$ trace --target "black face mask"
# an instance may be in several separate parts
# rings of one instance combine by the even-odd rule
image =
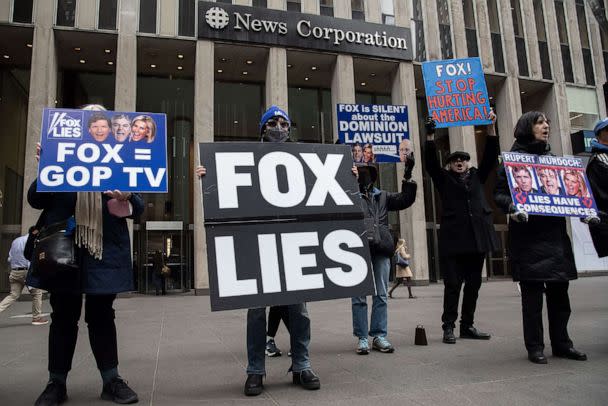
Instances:
[[[274,128],[270,128],[265,130],[263,134],[262,141],[265,142],[286,142],[289,138],[289,131],[276,127]]]

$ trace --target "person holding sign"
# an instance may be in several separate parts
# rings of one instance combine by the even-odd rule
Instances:
[[[134,290],[130,238],[125,217],[133,218],[143,214],[144,204],[140,195],[116,190],[103,193],[87,192],[44,193],[37,190],[37,183],[35,179],[29,189],[27,199],[33,208],[42,210],[40,224],[44,227],[68,220],[68,229],[72,227],[78,249],[79,270],[68,275],[45,276],[32,267],[27,278],[27,285],[50,291],[51,316],[52,321],[49,331],[48,360],[49,380],[47,386],[37,400],[35,405],[55,405],[67,400],[66,380],[70,370],[78,336],[78,324],[82,311],[83,293],[85,297],[85,321],[88,327],[90,345],[103,381],[102,399],[124,404],[138,402],[138,396],[118,374],[118,354],[115,315],[113,304],[117,293]],[[115,215],[110,207],[132,206],[132,214]],[[101,105],[91,105],[84,108],[88,110],[105,110]],[[36,159],[40,160],[41,146],[37,145]]]
[[[366,233],[368,238],[372,262],[372,269],[377,293],[372,298],[371,320],[368,327],[367,302],[365,296],[352,298],[353,335],[358,339],[356,353],[362,355],[368,354],[370,349],[368,337],[372,337],[372,348],[383,353],[394,353],[394,348],[387,338],[388,332],[387,296],[391,259],[394,254],[393,240],[388,227],[388,212],[403,210],[411,206],[415,201],[417,185],[411,178],[414,165],[414,157],[411,153],[405,163],[405,168],[400,193],[390,193],[373,187],[379,175],[376,166],[372,164],[359,164],[358,169],[358,181],[365,217]]]
[[[546,365],[547,361],[544,352],[542,311],[543,303],[543,293],[546,294],[551,344],[554,356],[578,360],[586,360],[587,356],[574,348],[567,330],[567,326],[571,311],[568,293],[569,281],[578,278],[570,239],[567,232],[565,217],[532,215],[517,209],[513,203],[505,170],[502,166],[498,171],[497,183],[494,193],[496,203],[509,217],[509,236],[508,247],[510,255],[513,280],[520,283],[521,293],[524,340],[530,362]],[[543,112],[531,111],[522,115],[516,124],[514,131],[515,141],[510,151],[538,155],[551,155],[549,141],[550,123]],[[549,185],[541,178],[544,188]]]
[[[443,319],[443,342],[449,344],[457,343],[454,331],[458,313],[458,305],[461,288],[464,282],[460,327],[460,338],[489,340],[491,335],[478,330],[473,326],[478,292],[481,286],[481,274],[486,254],[498,249],[499,245],[494,229],[492,211],[485,198],[483,186],[497,161],[498,153],[498,141],[494,125],[497,116],[491,111],[488,118],[493,123],[487,126],[488,132],[484,154],[479,168],[469,166],[470,155],[466,152],[457,151],[450,154],[446,159],[450,169],[443,169],[440,165],[434,140],[435,122],[430,116],[426,122],[427,140],[425,144],[425,153],[426,167],[441,198],[442,214],[439,243],[440,266],[444,284]]]
[[[288,314],[292,365],[290,369],[293,375],[293,383],[301,386],[306,389],[315,390],[320,388],[320,379],[312,370],[309,357],[310,329],[310,320],[305,303],[286,305]],[[247,353],[248,359],[247,372],[248,376],[244,388],[244,395],[249,396],[257,396],[263,392],[263,378],[266,374],[265,365],[266,335],[266,307],[249,309],[247,315]],[[291,122],[286,112],[276,106],[272,106],[262,115],[259,127],[262,142],[288,142]],[[198,177],[204,176],[207,172],[206,168],[201,165],[196,168],[195,172]]]
[[[608,256],[608,155],[608,118],[604,118],[596,123],[594,130],[596,137],[591,143],[592,151],[592,156],[587,167],[586,172],[591,190],[592,190],[599,212],[599,217],[601,221],[594,225],[590,224],[590,231],[595,249],[600,258]]]

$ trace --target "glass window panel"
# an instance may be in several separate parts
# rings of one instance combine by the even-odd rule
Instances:
[[[490,29],[492,33],[501,33],[499,16],[498,11],[496,0],[487,0],[488,10]]]
[[[548,45],[546,41],[539,41],[539,48],[540,58],[542,73],[542,77],[549,80],[552,79],[551,66],[549,53],[548,49]]]
[[[58,107],[71,108],[78,108],[86,104],[100,104],[109,110],[113,110],[114,106],[115,92],[115,73],[82,72],[81,71],[63,70],[60,75],[61,84],[60,88],[61,92],[58,99]]]
[[[504,57],[503,53],[502,42],[502,36],[498,33],[492,33],[491,35],[493,55],[494,59],[495,70],[496,72],[505,73]]]
[[[579,28],[580,38],[582,48],[590,48],[587,24],[586,17],[585,9],[584,5],[577,5],[576,8],[578,24]]]
[[[140,0],[139,28],[139,31],[145,33],[156,33],[157,11],[157,0]]]
[[[13,3],[13,22],[26,23],[32,23],[33,0],[15,0]]]
[[[290,87],[288,90],[289,110],[290,119],[292,120],[292,130],[290,135],[291,141],[302,142],[309,142],[318,143],[322,142],[321,133],[321,127],[320,123],[322,106],[321,107],[320,93],[319,89],[303,88]]]
[[[181,36],[194,36],[195,24],[195,17],[196,19],[195,10],[196,0],[179,0],[179,15],[178,34]]]
[[[424,24],[422,18],[422,9],[421,0],[414,0],[413,7],[412,32],[414,33],[413,38],[414,43],[413,48],[415,52],[414,56],[416,61],[424,61],[426,58],[425,40],[424,33]]]
[[[572,63],[569,46],[567,45],[561,45],[562,58],[564,71],[565,81],[572,83],[574,82]]]
[[[512,18],[514,30],[514,35],[517,37],[524,37],[523,24],[522,26],[521,12],[519,0],[511,0],[511,4]]]
[[[524,38],[520,37],[515,38],[517,56],[519,71],[519,76],[529,76],[528,68],[527,57]]]
[[[267,8],[267,0],[253,0],[252,5],[254,7]],[[289,3],[293,0],[288,0],[288,2],[287,9],[290,10],[289,5]]]
[[[472,0],[463,0],[463,7],[464,19],[465,27],[469,29],[476,29],[474,11],[473,4]]]
[[[287,9],[288,11],[301,12],[301,0],[287,0]]]
[[[543,7],[542,0],[534,0],[534,6],[535,14],[534,14],[538,40],[541,41],[547,41],[546,34],[545,24],[544,19],[544,12]]]
[[[259,141],[260,137],[258,131],[259,120],[264,106],[264,86],[261,84],[247,83],[221,82],[216,81],[214,91],[215,96],[214,103],[214,141]]]
[[[559,1],[555,1],[556,19],[560,42],[563,45],[568,45],[569,43],[567,29],[566,25],[566,21],[563,2]]]
[[[66,26],[73,27],[75,22],[75,16],[76,0],[58,0],[57,7],[57,14],[56,25],[61,26]]]
[[[352,19],[361,20],[365,20],[365,16],[363,0],[351,0],[351,11]]]
[[[453,58],[453,54],[451,34],[450,20],[449,11],[447,0],[436,0],[437,4],[438,15],[439,25],[440,41],[442,54],[443,59],[449,59]]]
[[[320,0],[320,14],[323,15],[328,16],[332,16],[332,18],[334,14],[333,11],[333,0]]]
[[[99,2],[99,13],[98,28],[101,29],[116,30],[117,14],[117,0],[104,0]]]

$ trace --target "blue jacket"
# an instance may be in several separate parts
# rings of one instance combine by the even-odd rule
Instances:
[[[111,294],[134,290],[130,242],[126,219],[113,216],[108,211],[107,202],[111,199],[103,194],[102,198],[103,240],[103,252],[101,261],[94,259],[86,249],[79,249],[79,260],[81,264],[81,271],[79,275],[68,275],[64,278],[50,281],[41,279],[29,274],[27,284],[54,293],[64,292],[68,293]],[[36,191],[36,181],[34,181],[28,192],[28,202],[34,208],[43,210],[41,216],[43,226],[67,219],[74,214],[77,193],[41,193]],[[132,194],[130,199],[133,209],[132,219],[138,217],[143,213],[144,206],[142,197],[138,194]]]

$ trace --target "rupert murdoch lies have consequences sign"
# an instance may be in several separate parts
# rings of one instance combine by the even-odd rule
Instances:
[[[351,171],[352,163],[350,148],[341,145],[254,143],[202,143],[200,147],[201,162],[207,169],[207,173],[202,179],[202,187],[212,311],[289,304],[373,294],[374,290],[368,243],[364,230],[363,217],[356,180]]]
[[[136,192],[167,192],[166,116],[162,114],[127,112],[56,109],[46,108],[43,112],[41,131],[41,151],[37,185],[38,191],[49,192],[92,191],[118,190]]]

